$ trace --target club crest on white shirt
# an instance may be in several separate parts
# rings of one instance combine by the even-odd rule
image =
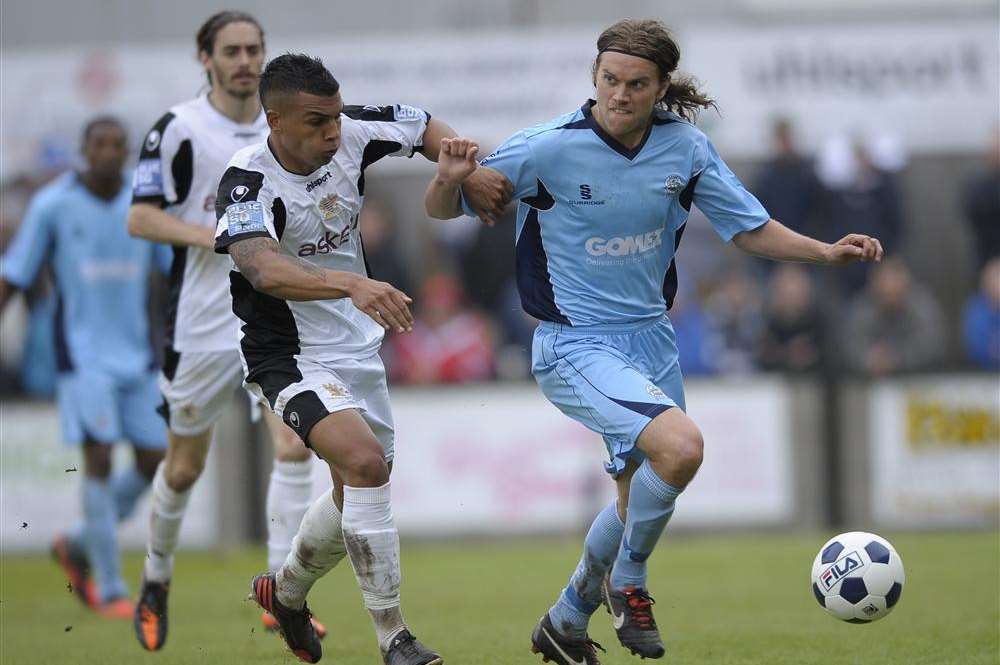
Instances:
[[[319,209],[324,221],[332,219],[337,215],[338,211],[341,207],[338,203],[339,198],[337,194],[329,194],[321,199],[318,204]]]
[[[353,213],[350,205],[336,194],[329,194],[321,199],[317,205],[321,216],[324,223],[348,223]]]

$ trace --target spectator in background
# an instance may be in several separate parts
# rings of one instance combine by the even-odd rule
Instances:
[[[887,252],[899,253],[902,239],[903,218],[901,200],[895,173],[877,164],[868,145],[861,141],[856,141],[852,147],[848,178],[832,188],[828,196],[826,230],[820,234],[823,238],[830,239],[840,237],[850,232],[863,234],[878,238]],[[838,271],[837,283],[843,285],[849,294],[855,294],[866,285],[872,264],[858,262]]]
[[[456,225],[452,226],[471,226],[475,231],[475,236],[458,251],[458,261],[463,287],[471,303],[488,311],[495,311],[504,305],[504,299],[508,297],[507,288],[514,278],[514,254],[510,249],[510,243],[515,234],[513,208],[508,208],[507,212],[497,220],[497,224]],[[517,310],[521,309],[517,302]]]
[[[685,286],[686,282],[679,281],[680,286],[668,315],[673,326],[682,370],[686,377],[713,374],[717,372],[716,360],[718,356],[719,341],[712,329],[711,323],[692,288]]]
[[[496,377],[501,380],[523,380],[531,378],[531,346],[534,333],[538,320],[525,312],[522,307],[515,279],[512,275],[503,287],[497,307],[493,310],[495,318],[500,327],[503,339],[496,353]]]
[[[492,379],[494,368],[494,338],[488,320],[477,312],[463,307],[463,294],[460,284],[453,275],[438,273],[427,278],[420,287],[413,330],[410,334],[391,337],[391,368],[393,379],[403,383],[460,383]]]
[[[930,369],[943,359],[944,343],[944,330],[940,308],[927,291],[913,281],[910,271],[898,257],[883,261],[872,274],[871,280],[866,290],[857,296],[850,309],[843,351],[847,365],[856,371],[878,376],[901,372]]]
[[[819,369],[824,359],[824,318],[816,300],[814,288],[807,271],[802,265],[785,263],[778,266],[771,274],[767,288],[768,298],[765,306],[763,329],[759,344],[757,359],[759,365],[763,370],[794,372],[809,372]]]
[[[715,369],[722,373],[743,373],[755,370],[755,352],[761,329],[761,296],[758,284],[744,270],[734,270],[724,275],[707,300],[705,308],[710,328],[718,341]]]
[[[765,162],[759,174],[753,190],[770,215],[792,230],[809,235],[815,235],[815,218],[822,201],[823,189],[815,173],[812,160],[802,155],[796,145],[792,123],[788,118],[776,118],[772,124],[773,156]],[[776,265],[767,261],[768,266]]]
[[[359,227],[363,243],[364,257],[372,278],[389,283],[405,293],[411,294],[414,284],[396,242],[396,231],[388,210],[381,201],[367,198],[360,214]]]
[[[976,265],[977,271],[981,269],[992,259],[1000,255],[1000,126],[995,131],[987,169],[970,180],[967,185],[964,197],[964,209],[972,231],[978,260]]]
[[[993,370],[1000,370],[1000,255],[989,261],[984,267],[981,273],[980,291],[969,299],[963,313],[963,341],[967,356],[977,367]]]

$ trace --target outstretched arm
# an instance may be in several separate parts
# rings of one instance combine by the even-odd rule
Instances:
[[[439,160],[439,155],[442,139],[455,137],[456,133],[451,127],[436,117],[432,117],[428,122],[423,134],[422,139],[423,145],[419,148],[419,152],[429,161],[436,162]]]
[[[755,255],[776,260],[804,262],[833,265],[841,265],[860,261],[864,262],[881,261],[883,254],[883,249],[878,239],[860,234],[850,234],[832,244],[825,243],[803,235],[789,229],[776,220],[772,219],[755,229],[739,233],[733,237],[733,243],[742,250]]]
[[[478,169],[469,175],[461,186],[468,203],[481,219],[489,225],[493,226],[502,214],[505,207],[511,198],[512,186],[506,178],[493,169]],[[456,139],[456,134],[452,128],[436,118],[431,118],[423,136],[424,144],[420,152],[430,161],[439,162],[442,150],[443,141]],[[452,217],[462,214],[461,208],[457,214]]]
[[[413,319],[408,306],[412,301],[407,295],[386,283],[366,278],[351,272],[328,270],[282,252],[278,243],[272,238],[258,236],[234,242],[228,246],[228,252],[241,273],[257,291],[285,300],[302,301],[337,299],[349,297],[357,307],[386,329],[395,328],[400,333],[412,329]]]
[[[425,208],[430,217],[440,219],[450,219],[463,214],[460,199],[459,189],[474,173],[481,169],[476,161],[479,147],[473,140],[462,138],[446,139],[441,140],[441,148],[438,161],[438,172],[429,185],[425,194]],[[510,188],[510,183],[501,174],[493,172],[503,179],[506,187]]]
[[[214,245],[214,237],[215,229],[187,223],[149,203],[135,203],[130,207],[128,217],[128,230],[131,236],[143,238],[155,242],[167,244],[201,247],[211,249]]]

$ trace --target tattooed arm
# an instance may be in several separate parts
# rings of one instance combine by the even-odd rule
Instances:
[[[228,251],[240,272],[257,291],[285,300],[302,301],[350,298],[356,306],[385,328],[395,328],[401,332],[412,329],[413,318],[408,306],[411,300],[407,295],[386,283],[373,280],[351,272],[325,269],[281,251],[280,245],[272,238],[258,236],[234,242],[228,246]]]

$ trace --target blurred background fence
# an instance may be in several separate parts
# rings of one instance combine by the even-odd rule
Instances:
[[[599,30],[622,16],[661,18],[675,29],[682,49],[681,69],[696,76],[722,110],[703,113],[699,124],[774,218],[827,241],[853,230],[880,236],[891,259],[876,269],[835,270],[769,265],[724,247],[695,210],[678,255],[680,294],[671,314],[679,339],[691,413],[707,435],[707,461],[676,520],[678,528],[993,526],[1000,514],[1000,138],[998,130],[998,19],[996,2],[976,0],[718,0],[614,3],[513,0],[490,2],[265,3],[255,0],[241,5],[262,20],[271,56],[292,49],[322,56],[342,83],[346,103],[407,103],[423,107],[490,149],[516,130],[575,108],[591,93],[589,71]],[[567,420],[545,401],[527,374],[532,321],[521,313],[513,283],[513,219],[490,229],[471,220],[442,223],[425,218],[420,199],[433,167],[419,159],[382,161],[370,174],[361,226],[374,274],[414,295],[418,325],[413,335],[388,338],[383,353],[391,375],[399,442],[394,488],[399,525],[404,535],[504,535],[582,528],[612,490],[603,477],[601,440]],[[194,57],[193,32],[220,3],[36,2],[3,4],[0,120],[0,250],[10,241],[31,192],[76,162],[80,128],[94,114],[112,111],[127,122],[134,146],[165,108],[198,94],[204,79]],[[50,344],[53,303],[44,279],[0,319],[0,475],[4,548],[40,548],[77,515],[76,453],[59,444],[58,420],[50,405],[56,361]],[[198,485],[183,531],[190,544],[209,546],[260,538],[269,454],[240,397],[218,434],[209,472]],[[145,527],[135,520],[122,539],[138,546]]]

